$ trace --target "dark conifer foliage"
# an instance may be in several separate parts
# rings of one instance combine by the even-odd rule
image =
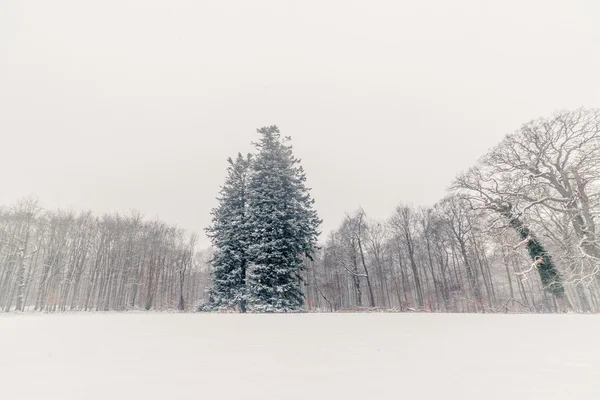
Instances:
[[[248,229],[251,233],[251,243],[248,249],[251,262],[249,273],[249,280],[252,308],[258,311],[291,311],[300,309],[303,304],[303,295],[301,287],[301,273],[304,268],[303,257],[311,257],[317,241],[320,221],[313,207],[314,202],[309,193],[309,189],[305,186],[306,176],[300,164],[300,160],[294,157],[289,138],[282,138],[279,129],[275,126],[259,128],[260,139],[256,144],[257,153],[252,165],[252,172],[248,187]]]
[[[212,285],[209,290],[210,303],[205,306],[209,308],[230,308],[235,306],[239,307],[240,312],[245,312],[247,292],[246,287],[247,249],[249,244],[247,218],[247,183],[251,158],[250,154],[244,157],[240,153],[235,160],[229,159],[228,175],[220,193],[219,204],[212,212],[212,225],[206,230],[216,250],[213,258]]]

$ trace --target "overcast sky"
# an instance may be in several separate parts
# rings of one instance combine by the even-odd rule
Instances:
[[[346,213],[362,205],[371,218],[387,218],[399,202],[428,205],[440,199],[456,173],[473,164],[487,149],[528,120],[567,108],[600,107],[600,1],[372,1],[145,0],[131,1],[1,0],[0,5],[0,204],[7,204],[27,195],[37,196],[46,208],[90,209],[96,212],[139,210],[149,218],[159,218],[199,233],[210,222],[210,211],[225,174],[227,157],[250,150],[258,127],[277,123],[283,134],[292,136],[296,155],[302,159],[325,232],[335,228]]]

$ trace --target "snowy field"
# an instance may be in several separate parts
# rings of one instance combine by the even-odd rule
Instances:
[[[227,399],[462,399],[600,399],[600,316],[563,315],[317,314],[289,315],[226,315],[150,313],[146,314],[114,314],[0,315],[0,400],[40,399],[80,400]]]

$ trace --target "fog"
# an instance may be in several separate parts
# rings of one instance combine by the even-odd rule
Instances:
[[[456,173],[474,163],[485,151],[524,122],[563,109],[600,105],[600,4],[590,1],[514,1],[494,2],[468,1],[301,1],[121,1],[85,2],[60,0],[26,2],[6,0],[0,4],[0,204],[9,204],[24,196],[37,196],[45,207],[88,209],[98,212],[138,210],[149,218],[157,217],[198,233],[206,226],[226,169],[226,157],[251,150],[256,128],[277,123],[284,135],[291,135],[297,156],[301,158],[326,232],[336,227],[346,213],[362,205],[374,219],[388,217],[398,203],[431,204],[440,198]]]

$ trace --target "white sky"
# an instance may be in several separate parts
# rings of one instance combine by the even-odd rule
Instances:
[[[209,213],[225,174],[226,158],[248,150],[259,126],[277,124],[285,135],[292,135],[297,157],[301,157],[326,231],[336,228],[345,213],[362,204],[371,218],[387,218],[398,203],[431,204],[440,198],[456,173],[467,167],[505,135],[527,120],[567,108],[600,106],[600,5],[598,1],[280,1],[161,1],[155,0],[86,2],[74,0],[32,1],[4,0],[0,2],[0,203],[6,204],[28,195],[38,196],[45,207],[69,207],[99,212],[137,210],[200,233],[209,222]]]

